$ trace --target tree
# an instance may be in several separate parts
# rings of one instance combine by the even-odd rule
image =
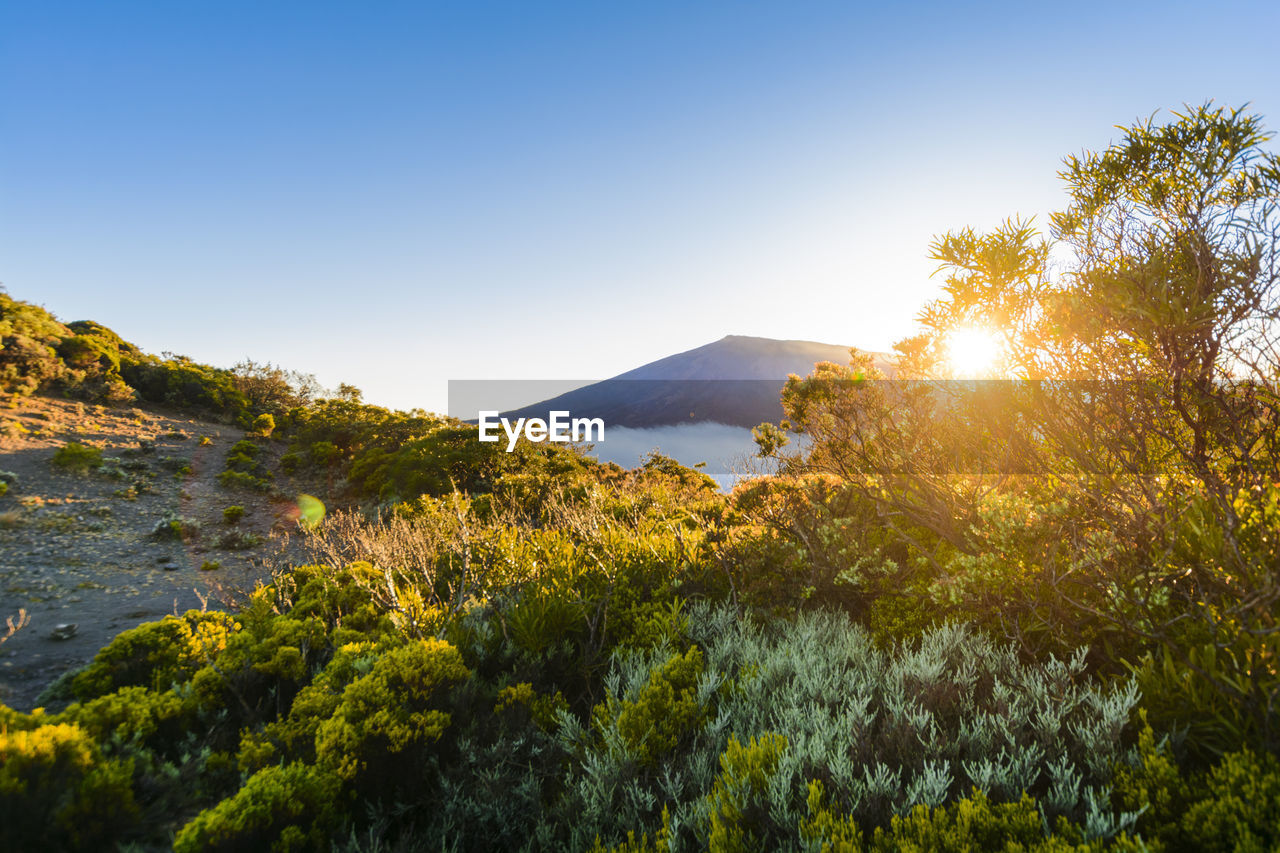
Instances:
[[[1280,552],[1269,526],[1280,523],[1280,348],[1280,158],[1264,148],[1270,138],[1257,115],[1207,104],[1175,114],[1170,122],[1139,121],[1106,150],[1069,157],[1061,174],[1071,195],[1047,239],[1026,222],[1011,220],[987,235],[966,229],[943,236],[930,249],[946,275],[942,296],[920,314],[921,334],[899,344],[899,382],[869,381],[864,365],[820,365],[810,377],[790,381],[782,398],[789,422],[810,436],[812,449],[789,459],[792,472],[831,472],[878,510],[875,522],[896,533],[930,574],[934,600],[986,611],[1025,643],[1034,629],[1089,624],[1178,657],[1252,714],[1252,726],[1279,745],[1280,731],[1271,711],[1280,700],[1280,678],[1268,674],[1279,647],[1274,609],[1280,600]],[[1002,343],[1002,382],[952,382],[945,359],[948,334],[974,324],[994,329]],[[1220,677],[1192,650],[1254,662]],[[1065,267],[1056,270],[1050,259],[1066,255]]]

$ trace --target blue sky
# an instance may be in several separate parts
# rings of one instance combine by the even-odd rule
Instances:
[[[734,333],[884,348],[911,331],[914,314],[939,286],[926,252],[931,236],[961,226],[990,227],[1012,213],[1043,218],[1064,199],[1056,171],[1064,154],[1107,145],[1117,125],[1187,102],[1250,103],[1280,130],[1280,73],[1274,61],[1280,5],[1272,3],[969,3],[536,3],[0,3],[0,279],[13,296],[42,304],[65,320],[96,318],[150,351],[173,351],[226,367],[246,356],[316,373],[323,384],[354,383],[375,403],[443,410],[448,378],[600,378]]]

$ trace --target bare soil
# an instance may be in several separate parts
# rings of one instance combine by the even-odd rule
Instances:
[[[232,444],[246,436],[237,428],[152,409],[101,407],[45,397],[19,399],[0,409],[0,470],[18,475],[0,502],[0,637],[5,636],[4,619],[25,611],[29,623],[0,646],[0,703],[30,711],[41,691],[60,675],[84,665],[120,631],[174,613],[226,604],[269,577],[271,564],[285,556],[271,534],[293,528],[294,502],[258,492],[225,488],[216,481]],[[58,449],[72,441],[101,448],[107,463],[99,470],[82,475],[65,471],[50,462]],[[155,527],[174,515],[197,523],[199,532],[184,539],[155,537]],[[235,524],[224,523],[223,508],[233,505],[245,507],[244,519]],[[254,438],[273,457],[282,453],[282,444]],[[241,534],[262,539],[248,548]]]

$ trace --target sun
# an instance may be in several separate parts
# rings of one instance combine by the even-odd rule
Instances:
[[[1003,349],[999,336],[989,328],[977,326],[966,326],[953,329],[946,336],[947,357],[953,374],[960,378],[980,378],[990,376],[995,370]]]

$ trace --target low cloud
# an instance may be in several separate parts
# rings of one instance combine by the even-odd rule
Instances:
[[[755,454],[757,450],[750,429],[709,422],[649,428],[606,427],[604,441],[595,442],[589,453],[604,462],[613,462],[625,468],[637,467],[646,455],[655,450],[690,467],[700,463],[707,463],[702,470],[714,478],[724,490],[730,488],[738,479],[763,473],[765,465]]]

